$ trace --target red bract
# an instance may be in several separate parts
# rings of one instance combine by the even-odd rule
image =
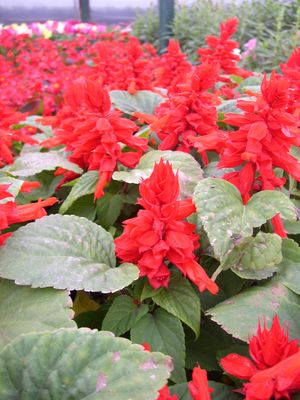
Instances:
[[[198,236],[194,233],[195,226],[182,220],[194,212],[195,208],[190,199],[184,200],[177,200],[179,192],[179,186],[178,177],[174,173],[170,164],[162,161],[154,167],[152,175],[140,184],[140,193],[142,197],[138,202],[144,209],[139,211],[137,217],[125,221],[123,234],[115,240],[117,256],[124,261],[137,263],[141,276],[147,276],[150,284],[155,288],[168,287],[170,272],[168,266],[168,262],[172,263],[198,287],[201,292],[207,289],[214,294],[218,292],[218,287],[207,275],[204,270],[196,261],[194,251],[199,247]]]
[[[269,80],[265,75],[261,87],[261,94],[256,94],[256,101],[238,101],[238,107],[245,112],[240,115],[230,113],[226,115],[225,122],[240,129],[229,133],[225,148],[222,154],[219,165],[222,168],[239,166],[243,163],[252,163],[253,170],[259,172],[260,179],[262,184],[262,189],[271,189],[282,186],[286,180],[277,177],[272,169],[278,167],[284,170],[297,180],[300,180],[300,165],[295,157],[290,154],[290,149],[292,145],[298,146],[300,143],[299,131],[297,127],[297,119],[291,114],[286,111],[289,101],[289,81],[277,75],[273,72]],[[241,181],[239,187],[243,196],[252,189],[255,175],[251,173],[244,185]]]
[[[42,217],[47,214],[44,207],[50,206],[56,203],[57,199],[53,197],[49,198],[45,200],[39,200],[38,202],[24,205],[17,205],[14,200],[11,194],[7,190],[9,187],[9,185],[0,185],[0,200],[6,200],[6,203],[1,202],[0,207],[0,230],[6,229],[12,224],[34,220]],[[34,188],[38,186],[35,182],[24,182],[21,191],[28,192],[32,188]],[[2,245],[7,238],[12,234],[10,233],[0,234],[0,245]]]
[[[168,88],[173,86],[178,80],[178,76],[188,73],[192,71],[192,66],[187,60],[187,56],[181,51],[179,42],[173,39],[172,38],[169,42],[166,53],[162,54],[160,57],[152,61],[155,62],[159,65],[154,69],[154,85],[159,87]]]
[[[247,400],[268,400],[274,397],[276,399],[290,399],[290,394],[300,389],[300,353],[297,340],[289,340],[288,335],[288,331],[280,326],[279,318],[275,316],[271,327],[268,331],[265,324],[262,330],[259,322],[257,333],[250,341],[249,346],[249,350],[252,360],[246,357],[235,354],[231,354],[221,359],[220,363],[223,369],[229,374],[243,380],[250,380],[243,388]]]
[[[68,89],[65,96],[66,110],[61,111],[66,118],[60,120],[60,125],[56,132],[56,137],[43,143],[48,147],[60,144],[65,144],[67,150],[71,152],[69,159],[83,168],[90,170],[97,170],[99,173],[99,179],[95,193],[95,198],[103,197],[105,184],[110,181],[118,162],[128,167],[134,167],[139,160],[142,154],[147,148],[147,140],[133,136],[133,133],[139,129],[133,121],[121,117],[121,112],[111,109],[111,104],[108,92],[103,87],[100,81],[80,80],[72,84]],[[128,148],[123,152],[124,147]]]
[[[281,64],[281,69],[285,77],[289,80],[290,84],[290,94],[291,98],[290,102],[289,111],[294,114],[299,118],[300,102],[300,48],[296,48],[291,55],[285,64]]]
[[[188,152],[193,146],[191,143],[191,138],[201,135],[215,134],[219,131],[217,127],[217,112],[216,107],[218,100],[214,94],[208,92],[209,88],[213,87],[219,70],[217,66],[213,66],[208,64],[204,64],[196,68],[192,76],[178,93],[169,92],[169,99],[163,103],[156,109],[157,121],[151,124],[152,129],[162,141],[159,145],[159,149],[164,150],[178,150]],[[204,153],[204,161],[206,161]]]
[[[210,400],[211,398],[211,392],[213,392],[213,389],[209,388],[208,383],[207,372],[199,367],[195,367],[193,370],[192,377],[192,381],[188,383],[188,385],[189,391],[193,400]]]
[[[204,63],[219,64],[222,72],[229,75],[236,75],[245,78],[253,74],[240,68],[237,65],[241,58],[239,54],[239,43],[235,41],[231,40],[231,38],[236,31],[238,24],[236,17],[228,20],[220,25],[220,36],[207,36],[205,39],[209,48],[199,48],[198,53],[200,57],[200,62]],[[221,76],[218,78],[222,81],[227,81],[229,80]]]

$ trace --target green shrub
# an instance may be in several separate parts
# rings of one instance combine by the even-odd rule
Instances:
[[[229,1],[219,0],[195,0],[191,5],[177,4],[173,28],[174,37],[180,41],[182,48],[189,56],[192,61],[197,61],[196,51],[198,47],[205,45],[205,36],[209,34],[218,34],[220,22],[234,16],[238,17],[240,22],[235,38],[240,44],[242,52],[246,43],[253,38],[258,39],[254,55],[246,58],[243,62],[246,67],[263,71],[268,71],[279,68],[279,64],[287,59],[293,48],[299,44],[300,14],[300,0],[283,1],[273,0],[245,0],[241,2],[234,0]],[[134,34],[143,41],[147,41],[157,45],[158,41],[158,15],[156,6],[152,6],[146,13],[137,15],[134,25]]]

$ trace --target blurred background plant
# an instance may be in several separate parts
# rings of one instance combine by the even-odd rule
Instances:
[[[238,31],[234,37],[240,44],[242,55],[242,64],[253,70],[263,71],[278,70],[280,63],[286,60],[295,46],[299,46],[300,38],[300,0],[243,0],[196,0],[189,4],[176,4],[176,11],[173,26],[174,37],[180,41],[183,51],[187,53],[192,61],[197,61],[196,48],[205,45],[205,36],[218,33],[220,22],[234,16],[238,17],[240,21]],[[158,18],[157,7],[153,5],[144,14],[138,14],[133,25],[133,32],[140,40],[158,45]]]

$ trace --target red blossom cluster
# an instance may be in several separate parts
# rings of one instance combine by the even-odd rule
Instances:
[[[200,57],[200,62],[203,63],[218,64],[220,67],[220,73],[228,75],[235,75],[244,78],[251,76],[252,72],[239,68],[237,64],[241,60],[241,56],[239,54],[239,43],[230,39],[236,31],[238,24],[238,18],[232,18],[223,23],[220,24],[220,35],[219,37],[212,35],[205,38],[208,48],[199,48],[198,53]],[[230,82],[229,76],[219,75],[218,80],[225,82]]]
[[[244,384],[242,392],[246,395],[245,400],[260,400],[281,399],[291,400],[291,393],[298,393],[300,390],[300,349],[297,340],[290,340],[288,336],[288,331],[280,326],[279,318],[275,315],[271,328],[268,330],[265,323],[263,328],[258,324],[257,334],[250,339],[249,348],[251,359],[237,354],[230,354],[221,359],[220,363],[225,372],[238,378],[249,382]]]
[[[17,223],[25,222],[41,218],[46,215],[45,207],[50,206],[56,203],[57,199],[54,197],[49,198],[45,200],[39,200],[38,202],[29,204],[22,205],[18,205],[14,200],[10,192],[7,191],[10,185],[0,185],[0,231],[7,229],[11,225]],[[24,182],[20,190],[22,192],[28,192],[35,188],[40,186],[38,182]],[[0,234],[0,245],[2,245],[7,238],[13,233],[8,232],[6,233]]]
[[[171,165],[161,160],[155,167],[150,177],[141,182],[139,189],[141,197],[137,202],[144,208],[138,212],[137,217],[124,221],[124,230],[121,236],[115,240],[117,256],[123,261],[136,263],[142,276],[147,276],[149,282],[154,288],[167,287],[170,279],[169,263],[174,265],[198,287],[201,292],[207,289],[215,295],[218,290],[217,285],[209,278],[204,270],[197,262],[194,252],[199,246],[198,236],[195,232],[195,225],[182,221],[196,210],[191,199],[178,200],[179,192],[179,185],[178,176],[174,174]]]
[[[83,80],[84,79],[75,82],[68,87],[65,96],[65,105],[56,118],[59,122],[55,137],[45,141],[44,145],[48,147],[64,144],[67,151],[72,151],[69,160],[88,170],[95,170],[99,172],[99,180],[95,192],[95,199],[104,195],[104,186],[110,181],[118,162],[128,167],[133,168],[139,160],[142,154],[148,147],[146,139],[133,136],[133,133],[138,130],[138,126],[132,121],[121,116],[121,112],[111,108],[111,103],[109,95],[100,81]],[[124,147],[130,148],[132,151],[122,151]]]
[[[211,65],[206,63],[197,67],[191,77],[186,83],[180,86],[180,91],[174,92],[171,89],[168,94],[168,100],[157,107],[156,112],[157,119],[151,124],[151,128],[157,135],[161,141],[158,147],[161,150],[176,150],[188,152],[193,148],[191,137],[196,137],[200,135],[218,134],[219,130],[217,126],[217,113],[216,106],[219,102],[217,95],[207,91],[214,86],[218,73],[219,69],[218,65]],[[203,153],[204,162],[208,161],[204,153]]]

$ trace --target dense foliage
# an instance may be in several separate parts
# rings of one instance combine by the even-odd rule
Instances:
[[[300,224],[299,187],[300,49],[295,48],[287,60],[267,77],[240,66],[239,43],[233,39],[239,20],[232,18],[220,24],[220,33],[206,37],[206,44],[196,50],[198,65],[192,65],[176,40],[171,40],[165,53],[159,56],[152,45],[142,43],[125,32],[75,31],[72,35],[58,34],[50,38],[2,30],[0,44],[0,244],[0,400],[22,399],[209,400],[246,400],[299,399],[300,385]]]
[[[279,64],[285,60],[299,42],[300,18],[299,0],[245,0],[241,1],[235,0],[195,0],[188,5],[180,3],[176,5],[176,10],[173,28],[174,37],[180,41],[183,50],[192,61],[196,61],[195,53],[198,47],[204,45],[206,34],[217,34],[220,22],[227,18],[238,16],[240,21],[239,27],[235,36],[241,44],[242,61],[245,66],[256,71],[264,71],[279,70]],[[139,14],[133,25],[133,33],[144,41],[158,45],[158,9],[154,6],[144,14]]]

